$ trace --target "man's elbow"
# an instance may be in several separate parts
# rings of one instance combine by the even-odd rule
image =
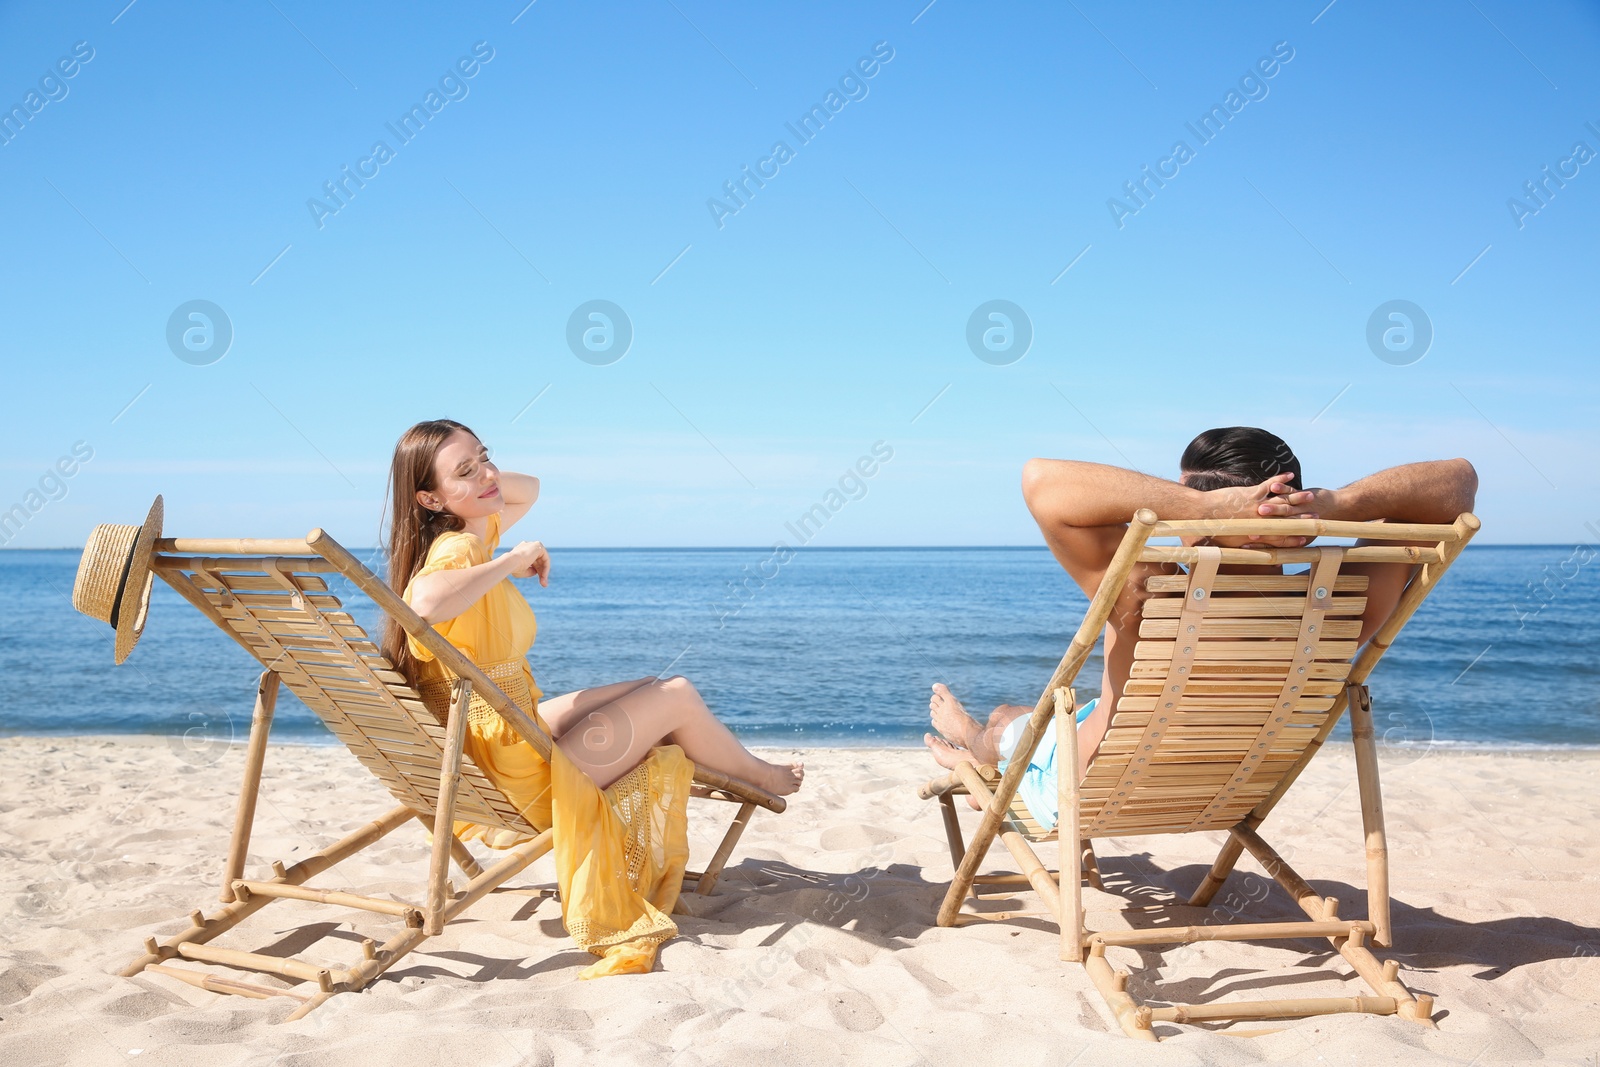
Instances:
[[[1051,506],[1052,501],[1059,502],[1061,498],[1063,461],[1040,458],[1032,458],[1024,464],[1021,481],[1022,494],[1026,505],[1035,518],[1042,520],[1046,518],[1059,519],[1054,513],[1057,509]]]
[[[1031,502],[1036,498],[1045,479],[1045,470],[1047,461],[1039,458],[1034,458],[1027,461],[1023,466],[1021,480],[1021,488],[1025,500]]]
[[[1472,463],[1466,459],[1459,457],[1449,461],[1453,469],[1452,474],[1455,491],[1454,509],[1456,514],[1473,511],[1479,482],[1477,473]]]

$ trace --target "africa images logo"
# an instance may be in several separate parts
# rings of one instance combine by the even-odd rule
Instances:
[[[349,164],[342,164],[338,178],[323,182],[324,200],[314,197],[308,198],[306,206],[317,229],[325,228],[326,220],[348,206],[360,189],[381,173],[381,168],[396,158],[398,148],[408,144],[450,103],[465,100],[470,92],[469,82],[495,57],[495,49],[483,40],[472,45],[471,56],[463,56],[437,80],[437,87],[428,87],[420,102],[414,103],[395,120],[384,124],[395,140],[395,148],[384,140],[374,141],[367,155],[357,161],[353,171]]]
[[[1241,113],[1249,103],[1265,100],[1270,92],[1269,82],[1295,57],[1295,50],[1286,40],[1275,43],[1270,55],[1262,56],[1238,79],[1236,88],[1230,88],[1219,104],[1214,104],[1194,121],[1184,123],[1185,127],[1195,140],[1195,148],[1184,140],[1175,141],[1167,155],[1156,162],[1153,171],[1150,164],[1142,165],[1140,177],[1124,183],[1123,190],[1128,202],[1115,197],[1108,198],[1106,204],[1112,220],[1119,230],[1125,228],[1127,218],[1136,215],[1153,200],[1157,192],[1181,173],[1181,168],[1197,157],[1197,150],[1217,138],[1233,118]]]
[[[722,183],[726,201],[715,197],[707,198],[706,207],[718,230],[725,228],[726,219],[740,213],[766,184],[781,173],[781,168],[796,158],[798,148],[807,145],[850,103],[865,100],[870,90],[868,83],[895,57],[895,50],[886,40],[874,43],[871,55],[861,57],[837,79],[836,87],[828,90],[820,103],[814,104],[795,120],[783,125],[796,142],[794,146],[781,139],[774,142],[765,156],[756,161],[754,172],[749,164],[743,165],[739,176]]]

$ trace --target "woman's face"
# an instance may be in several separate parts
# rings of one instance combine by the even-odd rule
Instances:
[[[447,510],[465,520],[500,512],[505,506],[499,487],[499,470],[489,458],[487,448],[475,437],[466,431],[456,430],[443,444],[435,457],[433,489],[418,490],[417,497],[422,506],[436,511]]]

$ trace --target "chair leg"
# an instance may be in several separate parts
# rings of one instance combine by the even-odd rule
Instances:
[[[1141,1040],[1153,1042],[1157,1040],[1152,1030],[1152,1010],[1140,1005],[1126,992],[1127,972],[1114,971],[1105,957],[1105,946],[1096,943],[1082,961],[1091,980],[1104,999],[1126,1035]]]
[[[973,838],[956,862],[951,883],[941,903],[936,919],[937,926],[954,926],[963,903],[971,890],[978,867],[998,833],[1001,820],[999,813],[986,811]]]
[[[1063,920],[1062,888],[1059,877],[1046,868],[1029,842],[1019,833],[1011,829],[1004,829],[996,836],[1018,864],[1021,874],[1017,877],[1026,881],[1040,897],[1050,917],[1061,924]],[[998,801],[972,763],[964,762],[956,768],[955,773],[974,797],[988,809],[994,808]],[[948,922],[941,920],[940,925],[956,925],[960,917],[959,907],[978,878],[975,871],[964,884],[968,887],[956,901],[957,912]],[[974,868],[981,862],[985,853],[978,850],[975,842],[963,862],[971,861]],[[955,888],[945,897],[948,903]],[[1005,876],[1006,883],[1013,880]]]
[[[1200,907],[1207,906],[1221,887],[1243,853],[1243,845],[1231,834],[1224,844],[1211,868],[1188,900],[1189,906]]]
[[[976,764],[970,761],[960,762],[951,773],[982,806],[982,816],[971,840],[957,864],[952,880],[937,914],[936,924],[942,927],[955,926],[964,900],[972,888],[978,870],[996,838],[1021,837],[1001,834],[1001,828],[1026,766],[1024,756],[1030,758],[1037,744],[1037,736],[1029,733],[1034,727],[1031,721],[1008,768],[992,791],[979,773]],[[1039,719],[1042,708],[1049,708],[1042,702],[1050,697],[1041,697],[1041,707],[1035,709],[1034,720]],[[1051,892],[1057,888],[1057,881],[1046,874]],[[1042,723],[1048,728],[1048,717]]]
[[[1104,886],[1095,852],[1091,841],[1085,839],[1082,843],[1083,856],[1082,857],[1084,873],[1090,886],[1099,891],[1104,891]]]
[[[464,875],[474,879],[484,871],[461,840],[452,834],[450,849],[452,857]],[[436,822],[424,813],[417,813],[416,818],[428,831],[431,836]]]
[[[263,672],[259,678],[246,757],[246,762],[229,850],[225,865],[219,898],[224,903],[232,903],[236,898],[231,884],[242,876],[250,839],[266,750],[280,682],[280,674],[270,669]]]
[[[754,802],[744,801],[741,805],[722,841],[696,884],[695,893],[699,895],[710,895],[735,847],[747,826],[755,808]]]
[[[1398,1015],[1430,1028],[1437,1028],[1432,1021],[1433,1000],[1430,995],[1412,993],[1398,978],[1398,965],[1392,961],[1381,961],[1372,954],[1363,935],[1358,932],[1349,936],[1330,936],[1329,942],[1378,995],[1395,998]],[[1241,823],[1230,831],[1234,838],[1251,851],[1252,855],[1312,920],[1332,918],[1338,905],[1333,899],[1322,897],[1258,834]]]
[[[1084,919],[1082,896],[1082,840],[1079,809],[1080,805],[1079,758],[1073,693],[1068,687],[1054,690],[1057,743],[1058,812],[1057,819],[1060,888],[1062,896],[1060,915],[1060,959],[1077,963],[1083,959]]]
[[[456,794],[458,788],[471,689],[470,681],[461,679],[456,682],[454,698],[447,727],[440,776],[428,886],[424,928],[428,936],[436,936],[442,931],[450,862],[452,857],[451,843],[456,841],[453,831]]]
[[[1368,916],[1375,926],[1373,943],[1382,947],[1393,947],[1390,907],[1388,857],[1370,694],[1365,685],[1351,685],[1349,689],[1349,708],[1364,832],[1368,882]]]
[[[953,868],[959,868],[965,851],[959,821],[953,798],[949,792],[940,794],[939,799],[943,823],[952,858]]]
[[[184,943],[204,943],[227,931],[277,898],[256,893],[245,900],[236,900],[209,917],[197,912],[191,913],[191,926],[158,945],[153,938],[147,940],[145,954],[135,959],[119,973],[124,977],[131,977],[150,965],[160,963],[177,955],[177,946]],[[310,855],[287,869],[276,879],[290,885],[298,885],[371,845],[411,819],[413,814],[409,808],[401,805],[335,843]]]

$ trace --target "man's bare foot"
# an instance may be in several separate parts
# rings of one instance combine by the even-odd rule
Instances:
[[[962,747],[970,747],[972,738],[981,728],[943,683],[933,683],[929,707],[932,725],[946,741]]]
[[[762,761],[765,766],[755,784],[776,796],[785,796],[797,792],[803,783],[804,775],[804,763],[774,764]]]
[[[937,764],[946,769],[954,769],[959,762],[972,760],[971,753],[964,749],[956,747],[943,738],[930,733],[925,733],[924,742],[931,752]]]

